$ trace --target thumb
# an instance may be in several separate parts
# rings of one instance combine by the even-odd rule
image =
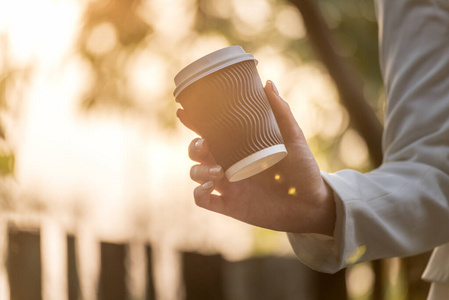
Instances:
[[[288,104],[288,103],[281,98],[273,82],[268,80],[264,88],[265,92],[270,104],[282,135],[285,143],[295,143],[299,141],[304,139],[303,133],[294,117]]]

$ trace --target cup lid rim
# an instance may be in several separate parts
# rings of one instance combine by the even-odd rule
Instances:
[[[174,80],[176,87],[173,94],[178,103],[177,96],[188,86],[202,78],[228,66],[241,62],[249,60],[254,60],[257,66],[257,61],[252,54],[245,52],[241,46],[236,45],[232,46],[226,47],[210,53],[196,60],[185,67],[174,77]]]

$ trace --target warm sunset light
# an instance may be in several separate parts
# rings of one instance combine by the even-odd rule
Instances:
[[[262,82],[274,81],[282,97],[288,102],[323,170],[334,171],[341,167],[364,168],[369,167],[367,147],[356,132],[348,129],[350,117],[339,101],[334,83],[305,42],[306,32],[300,13],[286,1],[218,1],[139,0],[129,1],[83,0],[14,0],[0,2],[0,77],[5,103],[1,103],[1,123],[6,137],[0,157],[13,171],[5,180],[4,202],[0,202],[4,216],[0,223],[0,232],[7,232],[6,224],[42,229],[43,299],[67,300],[68,283],[64,279],[68,271],[66,233],[77,235],[75,248],[80,276],[80,290],[86,299],[97,299],[96,288],[101,271],[100,241],[131,244],[128,253],[134,299],[143,299],[145,292],[145,245],[151,244],[157,299],[172,300],[183,299],[181,251],[221,255],[230,262],[252,257],[260,245],[271,255],[294,256],[283,233],[258,229],[233,219],[197,208],[193,200],[193,190],[198,185],[190,180],[189,171],[194,163],[188,157],[187,146],[196,135],[181,124],[175,116],[178,106],[173,97],[173,77],[185,65],[210,52],[239,43],[258,60],[258,69]],[[9,300],[7,272],[3,264],[0,268],[0,299]],[[348,279],[358,284],[361,276],[368,278],[367,291],[373,282],[368,270],[360,268]],[[361,245],[350,261],[355,263],[365,250]],[[297,187],[290,187],[287,194],[297,196]],[[277,173],[273,179],[279,183],[286,179]],[[0,256],[6,253],[2,246],[7,242],[0,241]],[[364,293],[352,288],[353,296]]]

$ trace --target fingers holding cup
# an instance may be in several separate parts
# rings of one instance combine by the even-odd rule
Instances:
[[[198,162],[204,164],[215,165],[217,164],[211,153],[210,153],[208,144],[206,140],[202,138],[194,138],[196,139],[192,140],[188,148],[188,152],[189,156],[193,161]]]
[[[174,78],[176,86],[174,94],[176,100],[183,108],[178,110],[177,115],[183,124],[203,137],[207,139],[211,155],[207,154],[198,144],[201,140],[195,141],[189,148],[189,154],[192,159],[203,164],[212,164],[211,156],[225,171],[225,175],[230,182],[236,182],[258,174],[283,159],[288,154],[256,68],[257,61],[252,54],[247,53],[239,46],[230,46],[211,53],[193,62],[180,71]]]
[[[190,176],[192,180],[201,184],[211,181],[216,181],[221,180],[224,176],[224,172],[221,166],[215,165],[205,165],[203,164],[199,165],[193,165],[190,171]]]

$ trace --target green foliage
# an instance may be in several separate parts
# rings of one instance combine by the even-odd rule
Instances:
[[[15,157],[13,153],[0,153],[0,175],[9,175],[14,173],[15,159]]]
[[[12,68],[8,67],[6,63],[7,59],[6,54],[6,39],[0,35],[0,46],[3,51],[3,60],[4,60],[2,68],[0,70],[0,111],[3,113],[8,110],[7,88],[9,83],[13,80],[16,72]],[[0,149],[0,176],[11,175],[14,173],[15,161],[15,157],[13,152],[8,150],[8,146],[3,126],[3,121],[4,120],[0,119],[0,144],[6,149]]]
[[[365,84],[375,86],[370,90],[375,92],[367,97],[371,102],[373,108],[377,109],[382,82],[378,60],[378,28],[375,16],[374,4],[372,0],[321,0],[320,2],[323,13],[332,30],[335,40],[338,45],[337,51],[343,56],[347,58],[349,64],[353,65],[360,74]]]

